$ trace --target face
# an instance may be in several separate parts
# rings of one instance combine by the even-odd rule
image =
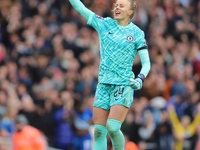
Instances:
[[[118,20],[122,20],[127,18],[129,19],[131,14],[133,13],[133,10],[130,9],[130,2],[127,0],[117,0],[116,4],[115,2],[114,11],[114,19]]]
[[[181,121],[182,126],[186,128],[187,127],[189,126],[190,122],[191,122],[189,117],[187,116],[183,116],[180,121]]]
[[[15,123],[15,128],[17,132],[21,132],[23,128],[23,124],[19,123]]]

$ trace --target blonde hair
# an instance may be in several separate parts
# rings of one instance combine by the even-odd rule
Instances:
[[[131,8],[129,9],[133,10],[133,12],[130,16],[130,20],[131,19],[134,17],[136,10],[137,7],[135,2],[132,0],[127,0],[130,2],[130,6]]]

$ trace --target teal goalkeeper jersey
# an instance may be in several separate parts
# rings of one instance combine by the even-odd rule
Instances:
[[[138,50],[144,49],[148,48],[147,47],[144,37],[144,33],[137,26],[130,22],[128,26],[119,26],[116,21],[111,18],[103,18],[96,15],[94,15],[89,18],[88,23],[90,25],[94,27],[97,31],[99,36],[100,48],[100,55],[101,57],[99,71],[99,83],[118,84],[128,84],[130,83],[129,79],[135,77],[133,71],[132,73],[132,68],[133,62]]]
[[[126,85],[130,84],[130,78],[135,78],[134,72],[133,74],[132,69],[133,62],[137,53],[137,52],[145,50],[145,54],[142,54],[139,56],[145,55],[145,58],[141,59],[142,63],[142,68],[141,72],[146,77],[149,71],[150,67],[149,59],[148,54],[147,47],[143,31],[131,22],[126,26],[122,26],[118,25],[116,21],[109,17],[105,18],[99,16],[94,13],[86,8],[79,0],[70,0],[73,7],[86,19],[88,24],[95,28],[98,33],[99,37],[100,47],[100,57],[101,55],[99,70],[98,82],[101,83],[110,84],[121,85],[125,84]]]

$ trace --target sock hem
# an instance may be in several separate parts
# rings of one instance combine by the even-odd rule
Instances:
[[[119,121],[114,119],[107,119],[107,121],[117,123],[121,125],[123,124]]]

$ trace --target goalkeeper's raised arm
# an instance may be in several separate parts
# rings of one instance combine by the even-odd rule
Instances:
[[[83,3],[79,0],[69,0],[69,1],[73,7],[80,15],[86,19],[87,22],[88,20],[94,13],[83,5]]]

